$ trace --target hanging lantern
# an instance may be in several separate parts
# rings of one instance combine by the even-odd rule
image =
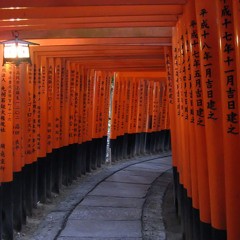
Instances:
[[[4,45],[3,50],[3,65],[8,62],[11,62],[17,65],[18,65],[22,62],[29,62],[31,65],[30,51],[29,46],[32,45],[39,45],[39,44],[26,41],[18,39],[18,32],[14,32],[15,39],[4,41],[0,43]]]

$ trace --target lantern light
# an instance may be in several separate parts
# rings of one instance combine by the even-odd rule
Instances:
[[[7,62],[12,62],[18,65],[22,62],[29,62],[31,65],[31,61],[30,54],[29,45],[39,45],[39,44],[26,41],[18,39],[18,32],[14,32],[15,39],[1,42],[4,46],[3,49],[3,65]]]

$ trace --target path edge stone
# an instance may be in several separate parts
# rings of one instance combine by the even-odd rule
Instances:
[[[144,203],[142,211],[142,234],[143,240],[165,240],[167,239],[166,232],[163,215],[163,205],[164,197],[167,191],[169,185],[172,181],[173,176],[172,173],[172,167],[164,172],[158,177],[155,180],[152,184],[148,191],[145,202]]]

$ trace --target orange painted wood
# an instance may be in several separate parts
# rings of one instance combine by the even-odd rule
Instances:
[[[120,78],[116,77],[116,72],[114,75],[114,83],[113,94],[112,101],[111,118],[111,126],[110,139],[116,139],[117,135],[117,122],[118,104],[118,99],[119,83],[119,79]]]
[[[84,0],[71,0],[66,2],[65,0],[59,0],[55,2],[55,1],[42,0],[39,2],[34,2],[30,0],[10,0],[6,3],[7,2],[1,2],[0,6],[1,8],[8,7],[49,7],[70,6],[85,6],[83,5],[90,6],[98,6],[99,4],[99,0],[88,0],[87,2]],[[117,2],[114,0],[103,0],[105,1],[101,1],[101,5],[144,5],[142,4],[154,5],[158,4],[159,5],[167,4],[178,5],[186,3],[186,0],[122,0],[121,2]]]
[[[37,19],[46,18],[66,18],[73,17],[108,16],[134,16],[139,15],[137,16],[146,15],[159,15],[163,14],[176,15],[181,14],[183,7],[179,5],[137,5],[133,7],[131,6],[104,6],[98,5],[100,6],[86,6],[64,7],[53,7],[49,8],[45,7],[37,8],[0,8],[0,19],[12,19],[16,18],[25,19],[30,19],[39,18]]]
[[[59,37],[54,39],[43,39],[34,38],[35,37],[33,36],[29,36],[31,37],[25,40],[32,41],[33,37],[34,39],[34,42],[40,44],[40,46],[56,46],[83,45],[88,45],[86,46],[93,45],[103,45],[107,44],[118,45],[139,45],[137,46],[146,45],[157,45],[159,46],[168,44],[169,46],[171,43],[171,37],[167,37],[159,36],[158,38],[150,37],[135,37],[121,38],[123,37],[115,38],[108,37],[82,38],[63,38]]]
[[[22,120],[22,124],[24,127],[24,134],[23,138],[24,142],[24,145],[22,153],[23,154],[22,161],[22,166],[25,164],[30,164],[35,161],[36,161],[36,156],[35,156],[33,147],[34,147],[36,139],[34,134],[33,127],[33,103],[34,81],[34,73],[33,68],[34,67],[29,64],[22,64],[20,65],[21,69],[21,83],[23,83],[24,89],[20,92],[23,92],[24,100],[24,106],[22,103],[22,107],[21,111],[23,111],[25,116],[24,116]],[[23,105],[25,109],[24,111],[23,109]]]
[[[207,147],[208,167],[200,175],[204,174],[208,170],[210,180],[205,182],[204,191],[209,184],[210,195],[211,217],[212,225],[216,228],[221,229],[225,229],[225,205],[225,191],[224,168],[223,136],[222,120],[223,120],[220,80],[220,73],[218,42],[219,42],[218,31],[218,25],[216,21],[217,16],[215,11],[211,11],[211,9],[216,8],[216,1],[209,1],[203,0],[200,2],[196,1],[196,13],[200,51],[201,71],[205,114],[206,140],[202,141],[203,145],[205,143]],[[204,213],[200,218],[204,221],[210,221],[210,216]],[[204,20],[208,24],[207,29],[205,24],[201,25]],[[203,207],[206,207],[206,198],[203,202]],[[202,160],[199,165],[203,166]],[[205,10],[210,13],[205,13]],[[208,34],[212,36],[210,38]],[[209,47],[203,47],[207,45]],[[200,210],[201,208],[201,202],[200,204]]]
[[[196,22],[195,11],[192,11],[195,9],[193,1],[190,1],[187,7],[186,12],[186,16],[187,22],[186,27],[189,27],[188,35],[185,40],[189,42],[190,46],[188,46],[189,50],[186,54],[187,55],[188,65],[190,59],[190,71],[191,77],[189,89],[191,94],[190,99],[190,118],[189,131],[193,132],[195,136],[191,136],[191,147],[194,151],[191,150],[191,170],[192,192],[193,206],[195,209],[199,209],[199,200],[198,177],[198,171],[197,162],[201,163],[202,159],[206,159],[206,155],[200,156],[206,152],[206,145],[204,144],[205,134],[205,130],[204,126],[205,124],[203,104],[202,87],[201,82],[200,65],[195,63],[199,63],[199,55],[194,53],[199,52],[198,39],[197,34],[196,36],[197,29],[196,25],[188,24],[192,22]],[[205,176],[204,177],[208,178],[207,173],[208,172],[204,172]],[[194,120],[194,126],[192,123]],[[194,145],[198,147],[194,148]]]
[[[63,127],[63,136],[62,138],[63,142],[63,146],[68,146],[69,144],[69,126],[70,104],[70,70],[71,70],[70,66],[70,62],[66,61],[65,70],[63,78],[63,107],[62,111]]]
[[[61,125],[61,88],[62,68],[62,63],[61,58],[57,58],[55,59],[54,68],[54,84],[53,103],[54,107],[53,118],[53,127],[52,125],[53,133],[53,140],[52,138],[53,145],[53,149],[57,149],[60,148],[61,144],[60,143],[60,135],[61,129],[60,131]]]
[[[88,82],[87,99],[87,108],[88,120],[87,137],[88,141],[90,141],[94,138],[93,135],[93,127],[95,123],[93,120],[94,108],[94,102],[95,94],[94,90],[95,86],[95,70],[93,69],[89,70],[90,78],[88,78]]]
[[[225,183],[226,189],[225,193],[226,199],[226,214],[222,213],[222,209],[215,209],[221,212],[211,218],[214,220],[214,227],[227,230],[228,239],[232,240],[238,238],[240,235],[239,222],[238,214],[240,214],[239,198],[235,195],[240,189],[237,183],[239,180],[239,176],[238,171],[240,168],[239,160],[235,153],[237,152],[240,146],[239,129],[239,95],[237,91],[239,90],[239,82],[237,76],[237,69],[239,68],[237,60],[237,54],[239,42],[235,42],[234,15],[233,7],[238,7],[233,5],[233,3],[238,1],[227,0],[223,2],[216,1],[217,11],[217,18],[220,24],[218,24],[218,38],[221,43],[218,47],[219,55],[220,75],[221,91],[222,115],[223,126],[222,130],[224,150],[219,152],[224,152],[224,159],[222,156],[220,164],[224,161],[224,166],[220,165],[225,174]],[[225,33],[230,34],[231,38],[225,37]],[[216,187],[220,187],[216,182]]]
[[[13,158],[13,172],[20,172],[22,168],[22,159],[23,155],[22,151],[24,150],[23,145],[23,139],[25,127],[23,127],[22,120],[23,118],[25,121],[25,115],[24,117],[23,111],[25,110],[25,106],[23,104],[23,98],[21,83],[22,78],[20,78],[21,75],[19,66],[14,66],[13,69],[13,110],[12,114],[13,118],[13,149],[14,153]],[[21,66],[21,69],[24,68],[24,66]]]
[[[38,135],[39,140],[39,144],[38,157],[45,157],[47,152],[47,112],[48,114],[47,107],[47,58],[45,57],[41,57],[40,60],[40,77],[39,81],[40,79],[39,85],[40,83],[40,88],[39,101],[40,99],[39,105],[40,113],[39,118],[40,120],[39,125],[40,123]]]
[[[166,70],[167,74],[167,89],[169,108],[169,115],[171,135],[172,155],[173,166],[176,167],[178,166],[177,150],[176,141],[176,119],[175,106],[173,105],[176,105],[176,98],[174,86],[173,71],[173,61],[172,48],[170,47],[166,47],[164,48],[165,52]]]
[[[65,24],[71,25],[84,24],[89,24],[94,23],[92,24],[100,23],[104,24],[105,23],[135,23],[139,22],[146,23],[151,23],[160,22],[158,23],[176,22],[177,20],[177,16],[175,15],[169,15],[163,14],[165,15],[147,15],[141,16],[141,18],[138,17],[140,16],[109,16],[93,17],[89,17],[67,18],[57,18],[51,19],[53,18],[33,19],[19,19],[21,18],[5,19],[0,22],[0,26],[6,27],[11,26],[21,26],[21,25],[25,26],[44,25],[48,24],[50,25],[57,24],[61,26]]]
[[[47,67],[47,153],[51,153],[53,148],[53,143],[54,133],[53,129],[54,121],[54,79],[54,71],[55,67],[54,64],[54,60],[53,58],[49,58],[48,60]]]
[[[1,162],[0,169],[2,173],[1,182],[11,182],[13,179],[13,151],[12,153],[13,145],[13,136],[12,132],[13,126],[13,76],[13,65],[9,64],[4,64],[6,65],[2,67],[1,82],[1,126],[0,130]]]

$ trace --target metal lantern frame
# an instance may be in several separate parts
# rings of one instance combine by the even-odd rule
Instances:
[[[39,44],[31,42],[18,39],[18,33],[16,32],[14,33],[15,39],[13,39],[1,42],[4,46],[3,47],[3,65],[8,62],[14,63],[14,64],[18,66],[21,62],[27,62],[31,64],[30,48],[28,47],[31,45],[39,45]],[[26,48],[27,46],[29,53],[29,57],[23,58],[25,57],[20,57],[17,55],[14,57],[8,58],[4,56],[4,48],[5,48],[7,44],[15,44],[16,48],[21,45],[25,45]]]

